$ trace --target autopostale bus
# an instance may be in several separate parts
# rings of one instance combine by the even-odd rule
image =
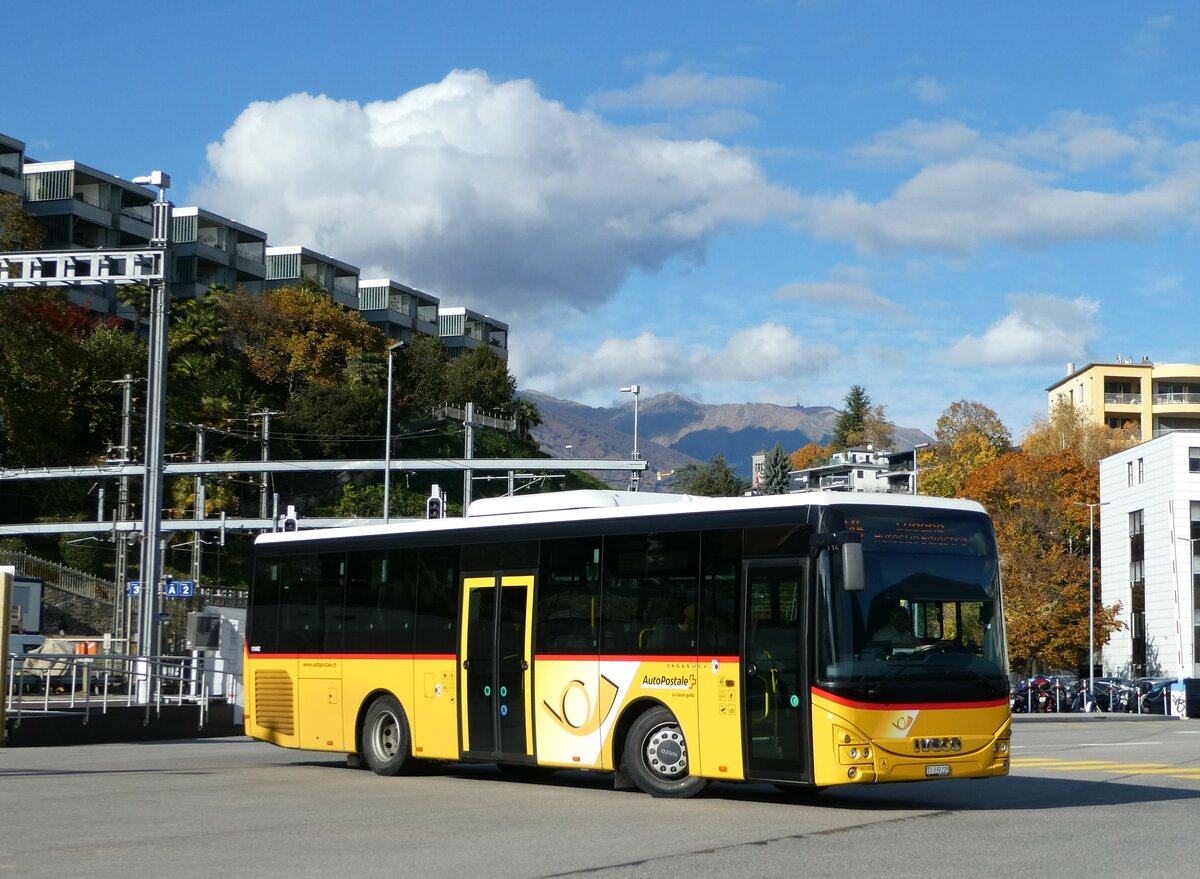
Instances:
[[[974,502],[905,496],[822,493],[723,499],[591,491],[478,501],[467,518],[265,535],[257,540],[246,649],[247,734],[281,746],[350,754],[350,761],[391,776],[420,758],[612,771],[618,787],[636,786],[656,796],[691,796],[711,779],[821,786],[1008,774],[1010,726],[1006,649],[996,547],[990,520]]]

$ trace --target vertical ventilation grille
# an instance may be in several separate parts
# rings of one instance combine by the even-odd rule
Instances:
[[[289,736],[294,735],[293,687],[291,679],[286,671],[265,669],[256,671],[255,682],[254,717],[259,726]]]

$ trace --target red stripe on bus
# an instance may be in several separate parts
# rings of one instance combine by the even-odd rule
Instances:
[[[329,660],[423,660],[456,661],[456,654],[417,654],[395,653],[351,654],[323,654],[307,653],[303,654],[265,653],[251,652],[247,651],[247,658],[255,659],[282,660],[302,660],[306,659]]]
[[[542,661],[609,662],[613,661],[628,662],[686,662],[707,665],[714,659],[724,663],[735,663],[739,661],[737,657],[729,656],[719,656],[715,657],[687,655],[607,655],[599,656],[591,654],[564,655],[554,654],[535,654],[535,661]]]
[[[873,703],[851,700],[828,692],[814,686],[812,690],[812,694],[844,706],[858,709],[875,710],[938,710],[990,708],[1010,705],[1008,699],[990,700],[967,702],[929,703]]]

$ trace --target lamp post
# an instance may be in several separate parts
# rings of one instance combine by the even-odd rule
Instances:
[[[1092,503],[1080,502],[1072,502],[1076,505],[1088,507],[1089,513],[1089,664],[1088,668],[1089,692],[1094,695],[1094,612],[1095,603],[1094,590],[1095,575],[1094,558],[1094,517],[1096,509],[1110,502],[1096,502]]]
[[[633,384],[628,386],[620,388],[618,392],[625,393],[632,393],[634,401],[634,415],[633,446],[632,457],[635,461],[639,459],[638,443],[638,410],[640,390],[640,385]],[[630,490],[636,493],[639,489],[639,476],[638,471],[632,471],[630,479]]]
[[[913,483],[912,494],[915,495],[919,494],[918,473],[918,467],[919,451],[924,448],[928,448],[931,444],[927,443],[919,443],[914,446],[913,451]]]
[[[402,340],[387,346],[387,380],[385,430],[385,459],[383,509],[383,520],[386,525],[390,520],[390,503],[391,441],[393,374],[393,352],[406,347],[407,343]]]
[[[133,178],[132,183],[158,187],[158,195],[152,207],[152,234],[150,245],[160,251],[158,270],[150,284],[150,302],[145,427],[142,541],[139,570],[141,585],[138,649],[141,671],[137,686],[137,703],[150,705],[152,687],[150,679],[160,653],[159,586],[163,573],[161,532],[166,416],[167,338],[170,309],[168,286],[170,275],[170,250],[172,207],[165,194],[171,182],[168,174],[157,170],[148,175]]]

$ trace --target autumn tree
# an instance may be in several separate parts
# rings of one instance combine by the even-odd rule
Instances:
[[[1027,430],[1021,445],[1024,450],[1035,455],[1047,455],[1070,449],[1088,466],[1097,467],[1101,459],[1141,442],[1140,431],[1132,422],[1116,429],[1089,419],[1086,411],[1067,399],[1060,399],[1054,405],[1049,415],[1036,418]]]
[[[766,456],[762,477],[759,489],[760,493],[767,495],[784,494],[788,493],[791,485],[790,473],[791,469],[789,456],[784,452],[781,444],[776,443]]]
[[[0,252],[37,250],[42,248],[45,240],[45,229],[30,215],[25,211],[21,197],[13,194],[0,193]]]
[[[1020,451],[1010,451],[973,469],[959,494],[981,502],[992,517],[999,547],[1010,658],[1014,665],[1028,669],[1036,661],[1047,667],[1074,667],[1088,648],[1089,561],[1085,542],[1079,541],[1079,510],[1086,520],[1086,508],[1076,504],[1095,501],[1093,470],[1069,450],[1039,457]],[[1096,606],[1096,639],[1101,645],[1119,625],[1115,617],[1120,606]]]
[[[790,456],[790,466],[793,471],[805,470],[813,467],[822,465],[828,462],[831,452],[830,447],[811,442],[792,452]]]
[[[945,497],[960,496],[966,483],[976,468],[987,465],[1005,453],[1011,447],[1011,433],[994,411],[980,402],[961,400],[950,405],[939,417],[934,435],[935,445],[932,450],[923,450],[918,461],[921,493]]]
[[[350,356],[359,350],[382,351],[386,342],[383,333],[367,323],[359,313],[345,311],[318,284],[306,280],[296,285],[273,289],[261,296],[229,295],[222,298],[231,341],[244,357],[253,376],[264,383],[284,385],[288,390],[298,389],[305,381],[335,386],[341,379]]]

